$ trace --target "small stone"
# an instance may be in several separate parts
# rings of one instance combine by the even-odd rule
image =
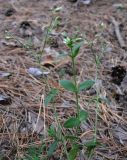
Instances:
[[[34,76],[36,77],[41,76],[42,76],[43,73],[42,72],[39,68],[34,68],[32,67],[28,69],[28,73],[29,73]]]
[[[80,0],[82,3],[87,5],[91,3],[91,0]]]
[[[9,78],[11,75],[11,73],[0,71],[0,78]]]
[[[0,105],[10,105],[11,103],[11,98],[8,96],[7,96],[0,94]]]
[[[105,50],[105,52],[109,52],[108,53],[112,51],[113,50],[112,47],[107,47]]]
[[[79,0],[76,2],[78,7],[79,4],[89,5],[92,1],[93,0]]]
[[[42,72],[44,71],[42,71],[38,68],[30,67],[32,68],[30,68],[27,70],[29,74],[33,75],[35,77],[41,77],[45,75],[48,75],[50,73],[47,71]]]
[[[118,9],[124,9],[124,5],[121,3],[115,3],[117,4],[113,4],[113,8],[114,7]]]

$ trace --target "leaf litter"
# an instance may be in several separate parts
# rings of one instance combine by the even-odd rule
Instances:
[[[0,156],[7,159],[9,156],[10,159],[23,158],[24,149],[28,148],[33,145],[39,146],[42,142],[41,138],[48,127],[54,122],[55,122],[52,105],[50,104],[45,108],[42,98],[43,94],[47,95],[50,87],[61,90],[59,94],[56,98],[55,103],[58,116],[61,122],[65,122],[65,119],[75,113],[75,100],[72,94],[63,90],[59,85],[60,76],[68,80],[73,75],[66,73],[66,69],[70,72],[70,63],[67,53],[63,57],[60,55],[61,51],[68,52],[64,45],[60,36],[52,37],[46,47],[45,52],[42,56],[41,63],[41,67],[37,62],[38,54],[37,54],[45,34],[43,28],[48,25],[51,17],[50,9],[56,6],[62,6],[63,10],[60,14],[63,22],[63,26],[56,29],[54,33],[61,33],[66,32],[71,35],[75,33],[86,33],[88,38],[90,41],[99,30],[98,24],[102,21],[107,25],[106,29],[103,34],[105,40],[111,48],[106,48],[106,52],[101,53],[101,61],[99,82],[96,82],[96,86],[92,88],[94,94],[88,94],[89,90],[83,91],[80,97],[80,107],[89,112],[89,120],[81,125],[82,134],[81,135],[81,141],[86,142],[93,138],[93,131],[95,119],[95,103],[89,103],[89,99],[96,94],[96,89],[97,85],[101,86],[101,96],[109,100],[109,104],[102,100],[99,107],[99,123],[97,137],[102,144],[103,145],[97,147],[93,160],[111,159],[114,160],[127,160],[127,129],[127,118],[126,78],[126,71],[127,67],[126,56],[126,50],[120,47],[117,39],[114,33],[114,28],[110,20],[111,16],[115,16],[123,26],[120,31],[126,43],[126,6],[126,0],[119,0],[118,3],[104,0],[102,1],[97,0],[91,2],[89,6],[85,5],[79,5],[76,11],[74,3],[60,0],[55,1],[51,0],[49,6],[49,0],[38,1],[36,4],[34,0],[27,2],[25,0],[19,1],[8,1],[1,1],[0,12],[1,16],[0,20],[2,24],[0,30],[1,45],[0,50],[0,123]],[[93,54],[87,45],[84,45],[78,58],[77,62],[79,79],[82,81],[95,78],[95,68],[96,68]],[[5,31],[9,31],[15,37],[12,39],[7,39],[5,35]],[[94,54],[99,54],[100,41],[94,47]],[[56,160],[61,153],[61,148],[58,148],[53,158]],[[84,150],[81,151],[77,160],[86,158]],[[47,135],[46,144],[52,140]],[[50,68],[44,64],[51,64]],[[45,152],[43,152],[41,156],[45,156]],[[65,67],[65,72],[61,71]],[[46,74],[46,76],[39,76]],[[118,69],[119,73],[115,70]],[[123,70],[121,74],[121,69]]]

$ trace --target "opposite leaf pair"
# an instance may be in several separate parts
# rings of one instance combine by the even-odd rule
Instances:
[[[77,87],[73,84],[74,83],[68,80],[61,80],[60,83],[63,88],[67,90],[75,93],[76,92],[80,92],[82,90],[86,90],[93,86],[95,82],[92,80],[87,80],[79,84],[79,86]]]

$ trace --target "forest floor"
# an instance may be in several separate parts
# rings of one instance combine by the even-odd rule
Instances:
[[[63,89],[59,84],[59,80],[64,79],[71,80],[73,76],[70,59],[68,55],[69,50],[63,42],[65,33],[68,37],[77,36],[83,39],[84,41],[79,54],[76,60],[76,72],[79,83],[85,80],[96,80],[95,85],[88,90],[82,91],[79,95],[79,100],[80,108],[88,112],[89,116],[86,122],[80,125],[79,142],[83,144],[94,138],[95,123],[97,119],[97,132],[96,137],[100,145],[95,146],[91,160],[127,160],[127,77],[126,73],[127,65],[127,0],[95,0],[89,5],[80,4],[76,7],[74,2],[63,0],[0,0],[0,89],[0,160],[28,160],[32,159],[41,160],[48,159],[53,160],[66,160],[65,146],[59,142],[59,144],[51,156],[47,156],[48,150],[53,141],[53,137],[48,134],[48,130],[51,125],[55,127],[56,132],[59,132],[59,122],[62,127],[62,135],[69,133],[74,136],[76,131],[73,129],[65,129],[63,125],[66,119],[76,114],[75,102],[75,96],[70,92]],[[44,101],[52,88],[60,90],[54,101],[45,106]],[[45,46],[44,44],[46,33],[46,27],[50,25],[55,15],[59,17],[56,22],[48,37]],[[78,153],[76,160],[88,160],[85,146]],[[96,101],[93,101],[97,95],[96,87],[98,90],[98,95],[100,99],[98,103],[98,119],[96,116]],[[56,7],[62,7],[59,13],[53,14],[52,9]],[[65,144],[68,152],[71,150],[71,144],[68,140]],[[97,65],[95,62],[95,57],[99,58],[98,77],[97,74]],[[41,75],[36,75],[36,68],[40,70],[37,73]],[[89,44],[93,44],[91,48]]]

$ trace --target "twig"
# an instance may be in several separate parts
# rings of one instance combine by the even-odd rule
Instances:
[[[44,117],[44,136],[46,136],[46,114],[45,105],[44,100],[45,102],[44,96],[43,94],[43,105]]]
[[[36,131],[37,127],[41,114],[42,104],[44,98],[44,94],[43,96],[42,94],[40,104],[39,111],[37,119],[35,126],[33,130],[33,134],[32,132],[33,135],[35,131]],[[43,125],[45,126],[45,124]],[[44,127],[44,128],[45,128],[46,127]]]
[[[112,23],[113,23],[116,35],[116,36],[121,47],[124,48],[126,47],[125,43],[121,35],[119,27],[119,23],[116,21],[114,17],[111,17]]]

